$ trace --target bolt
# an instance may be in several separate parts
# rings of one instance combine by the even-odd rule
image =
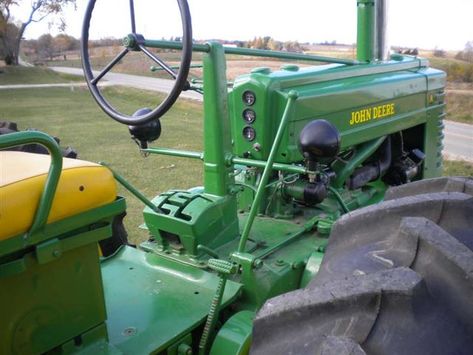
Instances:
[[[136,328],[134,327],[127,327],[129,328],[125,328],[122,333],[125,336],[131,336],[136,334]]]
[[[297,91],[293,90],[291,90],[290,92],[289,90],[288,96],[290,99],[294,99],[294,100],[298,98],[299,95]]]
[[[255,143],[253,146],[253,149],[258,152],[261,150],[261,145],[259,143]]]
[[[293,269],[297,269],[303,266],[304,266],[304,262],[300,261],[296,262],[293,262],[291,265],[292,270]]]
[[[253,262],[253,267],[255,268],[259,268],[263,266],[263,261],[260,259],[255,259]]]
[[[281,259],[278,259],[275,264],[278,266],[283,266],[285,263],[285,261]]]
[[[127,36],[123,38],[122,42],[125,47],[129,47],[130,46],[132,42],[132,38],[131,38],[128,36]]]
[[[178,346],[178,354],[181,355],[192,355],[193,353],[192,349],[188,344],[182,343]]]

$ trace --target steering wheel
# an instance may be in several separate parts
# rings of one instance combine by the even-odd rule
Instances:
[[[190,11],[186,0],[177,0],[180,12],[183,33],[182,42],[182,56],[178,72],[174,70],[155,54],[145,47],[145,38],[140,34],[136,33],[136,27],[134,5],[134,0],[129,0],[131,31],[123,40],[124,49],[107,65],[103,68],[101,72],[94,77],[91,67],[88,48],[90,23],[96,0],[90,0],[86,10],[82,30],[81,49],[82,65],[87,85],[95,100],[104,112],[118,122],[128,125],[141,125],[157,119],[166,113],[171,107],[180,95],[181,91],[187,89],[189,85],[187,78],[190,66],[192,54],[192,31]],[[98,88],[99,81],[130,51],[141,51],[158,65],[174,79],[174,84],[171,90],[162,102],[156,107],[149,112],[141,115],[137,115],[129,116],[118,111],[108,103]]]

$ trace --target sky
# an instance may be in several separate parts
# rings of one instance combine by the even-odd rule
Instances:
[[[194,39],[211,39],[248,40],[258,36],[270,36],[281,41],[294,40],[313,43],[328,41],[351,44],[356,42],[356,0],[237,0],[188,0],[191,11]],[[388,40],[391,45],[428,49],[439,48],[447,50],[458,50],[463,49],[467,41],[473,41],[473,0],[389,0]],[[160,39],[180,35],[180,20],[176,0],[135,0],[137,28],[147,39]],[[95,39],[110,37],[123,38],[130,30],[128,0],[97,0],[90,31],[90,38]],[[64,12],[67,25],[66,33],[80,38],[83,16],[88,0],[77,0],[77,9],[69,8]],[[36,38],[45,33],[58,34],[55,26],[48,26],[48,20],[38,23],[32,23],[25,33],[26,38]],[[14,9],[13,14],[17,20],[25,20],[31,0],[21,0],[21,6]]]

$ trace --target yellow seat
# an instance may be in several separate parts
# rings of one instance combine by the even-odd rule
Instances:
[[[31,226],[48,173],[50,164],[50,157],[46,155],[9,151],[0,151],[0,241],[13,237],[27,231]],[[64,158],[62,171],[58,186],[48,219],[48,224],[114,201],[116,197],[116,183],[110,170],[100,165],[85,161]]]

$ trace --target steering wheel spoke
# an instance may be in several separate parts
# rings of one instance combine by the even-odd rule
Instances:
[[[129,0],[130,13],[131,21],[131,33],[135,34],[136,32],[136,26],[135,15],[134,4],[134,0]]]
[[[177,99],[182,91],[188,89],[190,85],[187,80],[189,72],[192,56],[192,28],[189,8],[187,0],[177,0],[181,18],[182,26],[182,39],[183,45],[180,63],[177,70],[172,69],[167,63],[144,46],[144,37],[140,34],[136,34],[136,25],[134,0],[129,0],[129,6],[131,26],[131,32],[125,36],[123,42],[124,48],[106,67],[102,69],[98,75],[94,77],[90,61],[89,48],[89,30],[94,9],[98,0],[90,0],[86,9],[82,30],[81,51],[82,65],[86,82],[92,95],[97,103],[104,112],[118,122],[128,125],[142,125],[157,119],[162,116],[170,109]],[[97,85],[102,78],[130,51],[141,51],[154,62],[156,63],[174,79],[172,88],[163,101],[158,104],[153,110],[140,114],[131,116],[120,112],[107,101]]]
[[[143,53],[144,53],[151,59],[155,62],[165,71],[171,76],[175,79],[177,78],[177,73],[162,60],[156,55],[154,54],[145,47],[143,45],[139,45],[139,47]]]
[[[91,80],[91,84],[96,85],[113,67],[130,51],[126,48],[121,52],[104,68],[96,77]]]

